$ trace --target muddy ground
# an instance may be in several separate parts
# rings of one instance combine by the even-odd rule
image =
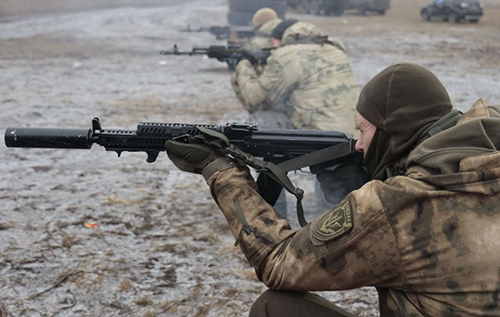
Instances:
[[[91,151],[77,150],[7,149],[2,142],[0,152],[0,316],[245,316],[252,302],[265,290],[237,248],[233,247],[234,240],[201,178],[179,173],[164,155],[154,164],[145,163],[145,154],[125,153],[120,159],[96,146]],[[2,131],[8,126],[89,127],[92,117],[100,117],[105,128],[133,129],[139,121],[218,123],[246,120],[247,116],[234,96],[229,83],[230,72],[219,62],[200,58],[164,58],[156,53],[177,43],[182,49],[217,43],[209,34],[178,33],[185,26],[218,25],[225,21],[226,6],[224,1],[136,0],[108,1],[104,7],[99,1],[46,0],[43,5],[33,0],[3,0],[0,4],[0,127]],[[387,15],[361,17],[349,14],[339,18],[306,16],[296,13],[290,15],[315,23],[346,44],[360,86],[384,67],[400,61],[416,62],[432,69],[444,82],[456,106],[464,111],[480,96],[493,104],[500,104],[500,3],[495,0],[484,0],[486,15],[478,25],[426,23],[419,20],[418,10],[426,1],[398,0]],[[358,290],[322,294],[344,308],[360,316],[378,316],[376,293],[371,287]],[[312,181],[298,174],[295,178],[311,193]],[[315,208],[310,193],[305,208]]]

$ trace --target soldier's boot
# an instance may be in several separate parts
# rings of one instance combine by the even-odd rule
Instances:
[[[340,308],[324,298],[314,294],[306,292],[290,292],[267,290],[257,300],[253,305],[250,311],[249,317],[328,317],[355,317],[354,315]]]

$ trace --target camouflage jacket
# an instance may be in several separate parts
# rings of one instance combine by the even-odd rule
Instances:
[[[258,51],[263,49],[272,47],[271,36],[272,30],[283,20],[279,19],[273,19],[263,24],[257,31],[256,35],[247,43],[244,46],[247,50],[252,51]],[[243,97],[235,73],[233,73],[231,77],[231,85],[236,96],[241,103],[245,109],[250,110],[251,108],[247,103]],[[251,121],[259,122],[259,125],[264,126],[268,128],[273,127],[279,127],[270,125],[269,122],[263,122],[266,121],[271,121],[281,114],[275,113],[274,112],[274,116],[255,114],[252,116]],[[263,71],[265,66],[263,64],[254,66],[256,74],[260,75]],[[281,119],[286,119],[286,117],[281,117]],[[279,128],[286,128],[286,126],[282,127]],[[265,120],[270,119],[272,120]]]
[[[425,141],[415,149],[416,153],[423,153],[419,148],[430,150],[423,155],[410,155],[411,164],[405,176],[392,177],[383,182],[377,180],[369,182],[360,189],[351,193],[338,205],[303,228],[295,231],[261,197],[246,167],[235,167],[206,177],[213,196],[226,217],[232,231],[249,262],[255,269],[259,279],[272,289],[304,291],[342,290],[374,285],[379,291],[381,316],[500,316],[500,151],[500,114],[492,115],[484,104],[477,104],[456,126],[438,134]],[[464,141],[464,147],[447,148],[448,141]]]
[[[274,51],[268,59],[263,73],[259,75],[248,61],[241,61],[236,68],[236,79],[246,106],[250,112],[261,110],[270,110],[284,113],[289,117],[295,128],[300,129],[341,130],[353,135],[354,129],[354,109],[359,93],[356,83],[348,58],[342,45],[337,42],[320,42],[321,33],[315,26],[302,22],[298,22],[288,29],[283,36],[282,46]]]

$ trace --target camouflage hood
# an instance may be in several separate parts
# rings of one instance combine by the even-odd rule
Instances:
[[[315,26],[311,24],[304,22],[297,22],[288,28],[283,35],[282,40],[282,44],[283,46],[296,44],[303,43],[318,41],[322,38],[322,34],[320,30]]]
[[[437,134],[418,145],[411,153],[408,159],[408,176],[418,179],[447,190],[488,195],[500,194],[500,109],[493,107],[488,107],[483,100],[479,100],[468,112],[463,115],[455,126]]]

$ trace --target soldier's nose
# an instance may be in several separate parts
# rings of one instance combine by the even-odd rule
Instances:
[[[363,146],[362,148],[362,142],[358,139],[355,144],[355,150],[358,152],[363,153],[364,156]]]

